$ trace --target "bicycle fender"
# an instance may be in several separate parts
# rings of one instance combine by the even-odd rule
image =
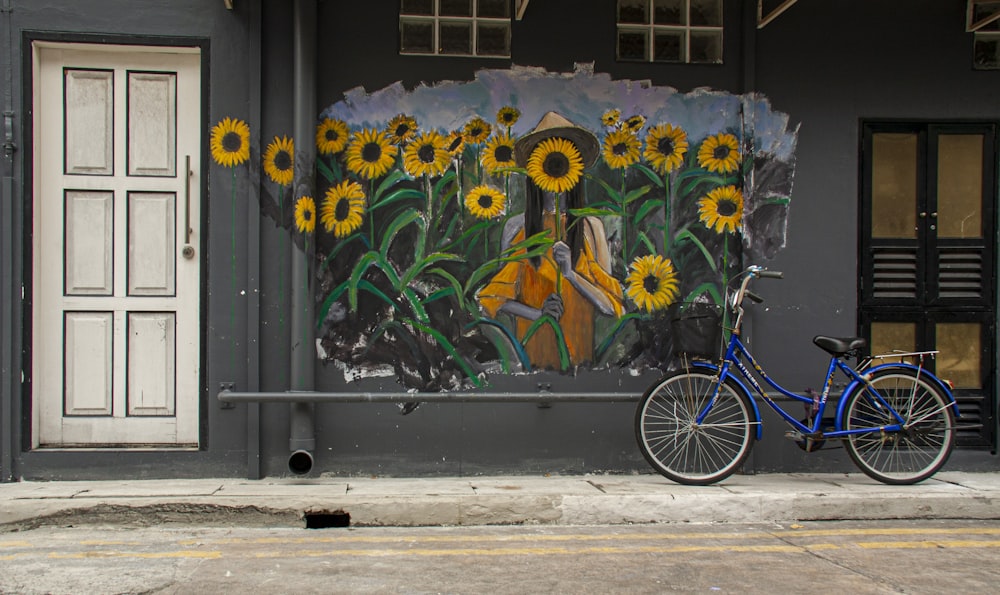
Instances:
[[[950,402],[956,419],[961,416],[954,396],[951,390],[946,383],[930,372],[915,365],[903,363],[887,363],[869,369],[865,374],[871,374],[881,370],[903,368],[920,372],[921,377],[927,377],[931,383],[945,394]],[[843,398],[862,383],[854,379],[842,392],[839,401],[836,414],[836,429],[839,431],[843,429],[841,424],[847,400]]]
[[[742,380],[734,375],[730,374],[727,379],[734,381],[751,404],[757,428],[756,437],[759,442],[762,438],[762,432],[763,424],[760,412],[757,405],[756,399],[754,399]],[[710,363],[697,360],[689,363],[693,368],[701,368],[709,370],[716,374],[720,371],[718,366]]]

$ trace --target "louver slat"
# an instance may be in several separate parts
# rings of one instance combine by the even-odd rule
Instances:
[[[973,248],[964,248],[960,249],[941,249],[939,256],[939,272],[938,276],[939,298],[979,299],[983,297],[982,281],[983,267],[981,250]]]
[[[916,248],[883,248],[877,250],[873,256],[873,266],[872,297],[876,299],[916,299],[918,286]]]

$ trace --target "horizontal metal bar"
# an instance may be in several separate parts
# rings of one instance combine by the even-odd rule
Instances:
[[[565,402],[634,402],[639,400],[640,393],[602,392],[560,393],[542,392],[393,392],[327,392],[305,391],[271,392],[239,392],[223,390],[216,395],[221,402],[238,403],[303,403],[307,402],[352,403],[448,403],[466,402],[491,403],[526,402],[544,403]]]

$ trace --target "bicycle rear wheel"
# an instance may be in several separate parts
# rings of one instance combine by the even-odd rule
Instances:
[[[746,459],[753,445],[751,430],[756,421],[751,404],[746,396],[729,381],[723,382],[719,389],[719,398],[699,425],[695,419],[708,405],[717,384],[717,377],[713,374],[695,371],[679,371],[664,377],[644,394],[637,409],[635,421],[636,436],[643,456],[656,471],[675,482],[688,485],[705,485],[720,481],[734,473]]]
[[[935,385],[908,368],[895,368],[876,372],[871,381],[871,388],[861,384],[846,397],[842,427],[847,430],[878,427],[897,423],[897,419],[883,403],[892,407],[904,420],[904,429],[894,432],[878,431],[851,435],[843,439],[848,453],[856,465],[868,476],[887,484],[912,484],[927,479],[945,464],[954,446],[954,417],[950,400]],[[873,389],[882,400],[876,398]]]

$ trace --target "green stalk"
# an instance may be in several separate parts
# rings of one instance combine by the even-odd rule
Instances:
[[[628,254],[628,218],[626,196],[626,170],[622,167],[621,174],[621,193],[620,193],[622,209],[622,253],[623,275],[628,275],[628,265],[629,261]]]
[[[672,187],[670,173],[669,171],[664,174],[664,186],[665,190],[664,207],[663,242],[663,254],[664,258],[669,258],[671,246],[670,229],[670,210],[672,194]]]

